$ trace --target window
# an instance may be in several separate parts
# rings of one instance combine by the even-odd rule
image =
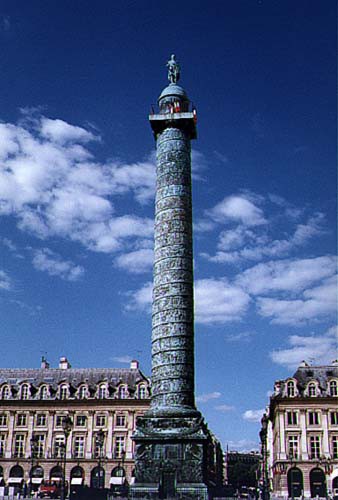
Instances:
[[[338,425],[338,411],[334,411],[330,413],[330,421],[331,425]]]
[[[295,386],[294,381],[289,381],[287,384],[287,396],[290,397],[294,397],[295,395]]]
[[[94,437],[94,458],[98,458],[103,456],[104,455],[103,451],[105,447],[104,439],[103,437],[103,442],[97,441],[99,440]]]
[[[147,395],[146,387],[144,385],[140,385],[138,391],[138,395],[140,399],[146,399]]]
[[[107,396],[107,389],[105,385],[100,385],[99,387],[98,394],[98,398],[101,399],[105,399]]]
[[[79,388],[78,395],[79,399],[85,399],[87,396],[87,388],[86,386],[82,386]]]
[[[296,411],[288,411],[287,414],[287,424],[290,425],[298,425],[298,412]]]
[[[68,395],[68,389],[67,385],[61,385],[60,388],[60,399],[67,399]]]
[[[85,440],[84,436],[76,436],[74,440],[74,458],[84,458],[84,448]]]
[[[54,440],[54,458],[62,458],[64,455],[64,450],[65,440],[64,436],[56,436]]]
[[[332,458],[334,459],[338,459],[338,436],[336,435],[334,436],[332,436]]]
[[[85,427],[86,425],[86,421],[87,417],[84,415],[77,415],[76,418],[76,423],[75,425],[79,427]]]
[[[21,399],[26,400],[29,398],[29,386],[27,384],[23,384],[21,388]]]
[[[2,399],[9,399],[10,397],[10,390],[8,386],[4,386],[2,390]]]
[[[119,397],[121,399],[126,399],[127,397],[127,388],[125,386],[121,386],[119,389],[119,393],[118,391]]]
[[[66,418],[64,415],[56,415],[55,426],[56,427],[62,427],[63,420]]]
[[[42,426],[46,426],[47,422],[47,418],[46,414],[37,414],[36,419],[36,425],[37,427]]]
[[[105,415],[97,415],[96,418],[96,426],[99,427],[104,427],[106,423],[106,419]]]
[[[311,459],[315,459],[320,458],[321,454],[320,445],[320,436],[310,436],[310,457]]]
[[[289,436],[288,439],[288,450],[289,458],[293,458],[297,459],[298,457],[298,453],[299,449],[298,444],[298,436]]]
[[[114,457],[117,458],[121,458],[124,452],[125,444],[125,437],[123,436],[118,436],[116,437],[115,438]]]
[[[40,435],[36,435],[36,442],[35,457],[38,458],[43,458],[44,456],[45,439],[45,435],[39,434]]]
[[[4,457],[5,455],[6,437],[6,435],[4,434],[0,434],[0,457]]]
[[[319,412],[316,411],[312,411],[308,413],[308,417],[309,425],[318,425],[319,423]]]
[[[332,380],[329,385],[329,390],[330,396],[336,396],[338,395],[338,391],[337,382],[338,381]]]
[[[24,457],[25,447],[25,435],[21,434],[17,434],[16,436],[15,434],[14,447],[14,457],[18,458],[22,458]]]
[[[40,399],[45,400],[46,398],[47,400],[49,395],[48,392],[48,387],[46,386],[42,386],[40,389]]]
[[[5,427],[3,426],[7,426],[7,415],[5,414],[0,414],[0,426]]]
[[[316,396],[316,384],[314,383],[310,383],[308,386],[308,394],[311,398],[312,397]]]
[[[26,414],[18,414],[17,417],[17,426],[26,426],[27,422],[27,419]]]
[[[116,418],[116,426],[119,427],[125,427],[126,423],[126,419],[125,415],[117,415]]]

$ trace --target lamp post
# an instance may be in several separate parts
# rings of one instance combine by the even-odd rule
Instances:
[[[97,433],[95,437],[96,443],[96,445],[98,449],[98,488],[100,489],[105,485],[102,485],[101,476],[102,476],[101,471],[102,447],[103,448],[105,437],[105,433],[102,429],[97,432]]]
[[[268,422],[268,418],[266,414],[264,414],[261,420],[261,425],[260,438],[261,442],[262,464],[262,494],[263,500],[269,500],[269,493],[267,471],[268,471],[267,454],[267,436]]]
[[[62,481],[61,496],[61,500],[65,500],[67,495],[66,494],[66,474],[67,452],[67,441],[71,431],[73,427],[73,423],[72,419],[68,416],[67,416],[63,419],[62,424],[62,426],[65,438],[65,440],[63,450],[64,451],[63,456],[63,474]]]
[[[30,477],[29,492],[29,496],[31,496],[32,490],[32,483],[33,473],[34,459],[36,456],[37,449],[38,443],[38,437],[35,435],[33,435],[30,440],[31,452],[31,462]]]

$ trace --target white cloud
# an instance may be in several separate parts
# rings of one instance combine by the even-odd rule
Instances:
[[[292,335],[288,337],[288,343],[290,347],[274,350],[270,353],[270,357],[275,363],[286,367],[290,369],[296,369],[303,360],[319,365],[323,365],[331,363],[337,356],[337,326],[334,326],[324,333],[315,335]]]
[[[235,407],[230,405],[224,404],[220,405],[218,405],[214,407],[215,410],[226,413],[227,412],[232,411],[236,408]]]
[[[262,210],[253,203],[249,198],[249,197],[243,194],[244,195],[233,195],[225,198],[208,212],[209,215],[218,222],[222,222],[237,221],[242,223],[247,226],[255,226],[267,223]]]
[[[115,265],[121,269],[125,270],[131,273],[139,274],[150,271],[153,265],[153,258],[154,258],[152,249],[141,249],[131,252],[118,256],[115,260]]]
[[[334,276],[322,282],[319,286],[305,290],[300,298],[293,299],[257,298],[257,303],[258,311],[261,316],[271,318],[271,322],[277,324],[298,326],[303,325],[312,321],[316,322],[324,319],[337,313],[337,278]]]
[[[64,121],[59,119],[51,119],[43,117],[40,124],[40,130],[41,136],[55,142],[62,144],[69,142],[74,142],[78,141],[83,142],[88,142],[98,138],[91,133],[86,130],[82,128],[77,126],[71,125]]]
[[[265,409],[259,409],[257,410],[246,410],[242,415],[244,420],[251,422],[260,422],[263,415],[265,411]]]
[[[195,281],[195,318],[196,322],[204,324],[213,323],[221,323],[240,320],[247,310],[250,300],[249,295],[239,287],[231,284],[226,279],[203,279]]]
[[[234,441],[230,440],[227,444],[229,451],[236,451],[243,452],[258,451],[260,448],[258,442],[251,440],[245,439],[241,439],[243,440]]]
[[[204,324],[221,323],[240,320],[246,311],[250,301],[248,294],[236,286],[233,286],[224,279],[204,279],[195,281],[194,293],[195,291],[195,322]],[[152,296],[152,283],[149,282],[140,289],[134,292],[129,293],[131,299],[129,303],[126,307],[127,310],[143,310],[150,311]]]
[[[243,332],[236,333],[234,334],[228,334],[225,338],[226,341],[229,342],[249,342],[251,339],[253,334],[249,331],[245,331]]]
[[[152,282],[147,282],[138,290],[128,293],[129,297],[130,297],[129,302],[125,305],[125,309],[131,311],[135,311],[137,310],[149,312],[151,311],[152,296],[152,292],[153,286]]]
[[[236,228],[222,231],[219,236],[217,247],[217,251],[215,255],[203,254],[209,261],[217,263],[236,263],[245,260],[259,261],[264,258],[276,258],[285,256],[300,246],[305,244],[313,237],[324,233],[323,226],[324,215],[320,213],[310,217],[305,223],[298,223],[289,237],[281,239],[273,239],[269,234],[267,230],[276,227],[272,220],[270,225],[252,227],[250,228],[243,224],[239,224]]]
[[[1,270],[0,271],[0,289],[9,291],[12,287],[12,281],[9,276],[5,271]]]
[[[113,252],[124,249],[131,238],[135,247],[138,239],[151,237],[153,230],[153,220],[124,214],[117,214],[113,202],[118,201],[121,195],[129,193],[139,202],[144,203],[153,197],[155,182],[155,169],[152,161],[128,165],[110,161],[103,164],[94,160],[87,144],[100,138],[86,129],[69,124],[62,120],[43,117],[30,117],[29,112],[25,111],[25,119],[18,125],[0,122],[0,214],[16,216],[20,230],[28,231],[44,239],[54,236],[60,236],[80,243],[91,250],[102,252]]]
[[[196,402],[203,403],[205,403],[211,400],[220,398],[221,397],[221,393],[216,391],[215,392],[202,394],[196,397]]]
[[[129,355],[124,355],[120,356],[115,356],[111,358],[113,360],[111,361],[117,362],[123,364],[131,364],[129,363],[133,360],[132,359]]]
[[[59,256],[47,248],[42,248],[44,249],[34,251],[34,256],[32,261],[35,268],[40,271],[44,271],[53,276],[57,276],[64,280],[71,281],[75,281],[82,277],[84,273],[84,268],[69,261],[62,260]]]
[[[300,291],[308,286],[325,278],[332,276],[336,269],[336,257],[332,256],[325,256],[308,259],[291,259],[274,261],[258,264],[246,270],[237,277],[236,283],[252,294],[259,294],[271,292],[282,291],[290,293]]]

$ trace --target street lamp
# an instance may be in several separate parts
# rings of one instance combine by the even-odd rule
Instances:
[[[261,442],[262,464],[262,494],[263,500],[269,500],[268,481],[268,474],[267,451],[267,438],[268,422],[268,418],[266,414],[264,414],[261,420],[261,425],[260,438]]]
[[[35,435],[33,435],[30,440],[31,452],[31,462],[30,477],[29,494],[31,497],[32,489],[32,482],[33,474],[34,458],[36,457],[36,453],[38,448],[38,437]]]
[[[62,481],[61,496],[61,500],[65,500],[67,495],[66,494],[66,474],[67,452],[67,441],[71,431],[73,427],[73,423],[72,419],[68,416],[66,416],[62,421],[62,426],[65,438],[65,441],[63,447],[63,474]]]
[[[102,429],[97,432],[95,437],[96,443],[96,445],[98,449],[98,488],[100,489],[105,485],[102,485],[101,476],[101,468],[102,450],[104,443],[105,437],[105,433]]]

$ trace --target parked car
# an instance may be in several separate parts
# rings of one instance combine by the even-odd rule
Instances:
[[[46,498],[46,497],[54,499],[56,498],[60,498],[61,494],[61,482],[51,481],[43,481],[40,486],[38,492],[38,497],[41,498]]]

